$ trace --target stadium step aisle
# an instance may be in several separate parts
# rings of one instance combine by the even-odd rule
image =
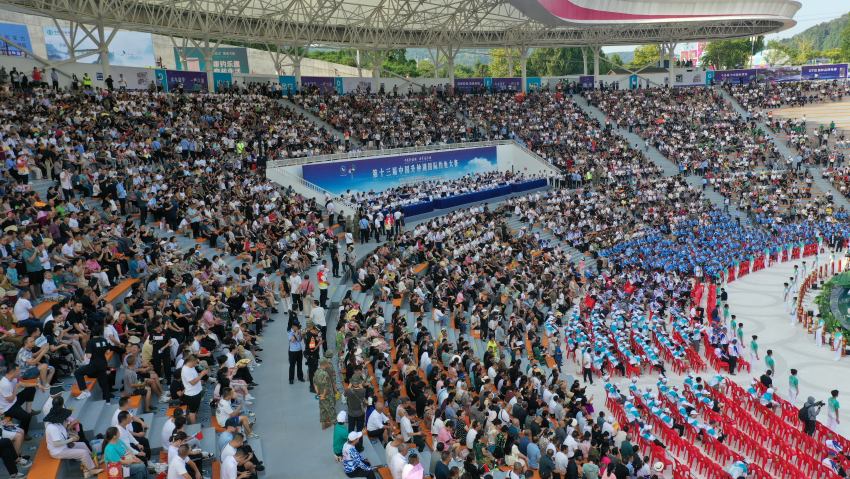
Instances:
[[[340,131],[308,110],[303,108],[300,106],[284,97],[280,102],[286,107],[303,115],[313,122],[323,127],[336,137],[340,139],[344,139],[344,134]],[[350,140],[351,144],[363,148],[364,146],[360,140],[356,138],[356,135],[351,135]]]
[[[665,176],[676,176],[679,172],[677,166],[654,148],[646,148],[644,140],[637,135],[621,128],[613,128],[616,133],[628,141],[630,145],[634,148],[644,152],[652,161],[662,168]],[[579,95],[573,95],[576,104],[590,116],[605,125],[607,120],[606,115],[599,109],[589,104],[586,99]]]
[[[679,174],[679,170],[676,164],[668,159],[652,146],[647,147],[646,142],[636,134],[630,132],[626,129],[610,124],[618,135],[627,140],[632,147],[641,151],[658,166],[662,168],[665,176],[675,176]],[[589,115],[605,125],[607,118],[604,112],[588,103],[586,99],[579,95],[573,95],[575,102]],[[705,195],[718,209],[725,210],[724,198],[712,189],[708,188],[703,191]],[[743,223],[751,224],[748,216],[733,205],[729,206],[729,214],[734,217],[740,218]],[[686,177],[687,182],[694,188],[702,188],[702,178],[693,175]]]
[[[850,201],[842,194],[834,186],[830,181],[823,177],[823,167],[814,167],[809,169],[813,177],[813,182],[816,187],[822,191],[831,195],[833,198],[837,206],[842,207],[846,210],[850,210]]]

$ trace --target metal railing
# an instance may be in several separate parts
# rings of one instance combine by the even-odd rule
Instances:
[[[277,168],[332,161],[338,160],[351,159],[380,156],[401,155],[411,153],[422,153],[434,151],[442,151],[447,150],[513,144],[517,144],[512,140],[492,140],[488,141],[444,144],[426,146],[410,147],[376,150],[363,150],[341,153],[270,161],[266,168]]]

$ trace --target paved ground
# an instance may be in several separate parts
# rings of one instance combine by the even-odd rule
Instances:
[[[790,107],[773,110],[773,117],[796,118],[800,118],[805,115],[807,122],[812,121],[820,124],[829,125],[831,121],[835,121],[836,127],[845,131],[850,130],[850,100],[842,100],[844,101],[808,105],[803,107]]]
[[[768,349],[773,349],[776,360],[776,392],[782,397],[787,397],[788,376],[792,367],[798,369],[800,378],[800,396],[797,401],[800,406],[808,395],[825,400],[832,389],[840,389],[839,399],[844,405],[843,421],[839,430],[845,437],[850,436],[850,418],[845,411],[850,401],[850,358],[846,357],[839,361],[835,361],[834,352],[825,347],[819,348],[815,345],[814,336],[807,333],[800,324],[791,325],[790,317],[783,303],[783,283],[793,275],[793,264],[801,265],[802,261],[781,264],[749,275],[728,285],[730,310],[744,325],[747,342],[752,334],[758,335],[762,361],[753,365],[753,375],[760,375],[764,370],[763,353]],[[823,253],[820,257],[821,264],[830,260],[829,256]],[[825,410],[818,419],[825,422]],[[808,302],[813,299],[814,293],[807,297]],[[810,257],[807,262],[810,266],[812,262]],[[744,379],[738,383],[744,384]]]

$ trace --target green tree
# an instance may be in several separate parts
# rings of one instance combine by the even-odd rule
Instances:
[[[750,64],[751,55],[761,52],[764,48],[764,38],[760,36],[753,41],[751,38],[743,39],[712,41],[706,46],[703,58],[704,63],[720,69],[731,69],[744,67]]]
[[[785,43],[774,40],[771,40],[767,45],[765,52],[765,59],[769,65],[782,65],[791,63],[797,53],[795,43]]]
[[[794,65],[803,65],[809,63],[810,61],[818,56],[818,52],[814,49],[814,41],[807,38],[797,42],[795,55],[792,59]]]
[[[611,56],[610,60],[610,64],[613,66],[620,67],[624,66],[624,62],[619,54],[616,53]]]
[[[629,65],[631,69],[639,69],[659,62],[661,57],[661,46],[658,44],[651,44],[649,45],[643,45],[636,48],[634,52],[634,56],[632,61]]]
[[[473,68],[475,77],[487,77],[491,76],[490,72],[490,68],[488,64],[482,63],[477,60]]]
[[[435,68],[433,63],[429,60],[422,59],[418,62],[417,67],[418,73],[420,77],[433,77]]]
[[[848,22],[842,30],[840,37],[839,48],[842,60],[850,62],[850,22]]]
[[[580,48],[539,48],[534,50],[529,57],[527,65],[527,76],[561,76],[579,74],[583,73],[582,61],[582,57]]]
[[[470,66],[459,64],[454,65],[455,77],[458,78],[468,78],[475,77],[476,73],[474,69]]]
[[[417,63],[415,60],[406,58],[406,50],[402,49],[395,49],[387,52],[381,65],[384,70],[388,71],[400,76],[407,77],[416,77],[420,75],[417,67]]]
[[[521,75],[520,56],[518,49],[511,49],[498,48],[490,50],[490,54],[491,58],[489,67],[490,73],[492,77],[515,77]],[[513,60],[513,71],[508,71],[509,63],[508,59],[509,55]]]

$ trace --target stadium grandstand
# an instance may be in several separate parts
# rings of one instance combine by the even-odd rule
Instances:
[[[15,479],[284,479],[364,477],[370,479],[838,479],[850,472],[850,427],[840,403],[847,394],[850,287],[850,150],[847,64],[724,70],[675,61],[679,43],[756,37],[792,28],[801,3],[789,0],[558,0],[392,0],[0,0],[0,70],[0,416],[0,477]],[[463,49],[516,48],[519,77],[454,78],[454,63]],[[550,77],[528,75],[528,61],[535,48],[581,47],[583,74]],[[434,77],[405,78],[381,68],[391,49],[426,49],[435,64]],[[613,68],[602,47],[657,43],[661,51],[654,69]],[[317,49],[356,49],[356,65],[336,64],[307,55]]]

